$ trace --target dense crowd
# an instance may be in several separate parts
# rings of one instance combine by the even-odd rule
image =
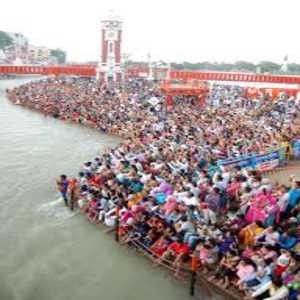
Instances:
[[[93,81],[82,79],[48,79],[44,81],[26,84],[9,92],[11,101],[54,117],[87,125],[108,133],[124,137],[122,144],[91,161],[84,163],[77,178],[70,179],[63,174],[57,183],[67,205],[79,207],[91,221],[114,228],[117,218],[120,222],[118,233],[123,243],[138,243],[154,255],[156,265],[171,261],[177,274],[194,253],[199,259],[201,272],[208,272],[208,279],[224,287],[234,286],[250,298],[263,299],[299,299],[300,289],[300,244],[298,238],[300,231],[300,180],[291,177],[290,186],[274,184],[255,170],[217,167],[216,159],[237,157],[251,153],[263,153],[300,137],[300,125],[299,121],[300,103],[296,100],[283,98],[273,101],[247,98],[238,88],[213,87],[205,109],[192,99],[178,96],[171,111],[164,108],[162,95],[153,84],[142,81],[131,81],[121,89],[110,89],[104,86],[100,87]]]
[[[97,86],[94,81],[87,79],[77,79],[61,78],[59,79],[47,79],[36,82],[29,83],[9,92],[11,100],[18,104],[34,110],[40,111],[45,115],[63,120],[75,122],[98,129],[103,132],[125,136],[130,132],[136,131],[137,123],[148,116],[147,112],[142,109],[144,104],[141,100],[154,98],[156,92],[149,84],[143,94],[136,94],[139,89],[140,82],[134,82],[124,91],[116,88],[112,90],[104,87]]]

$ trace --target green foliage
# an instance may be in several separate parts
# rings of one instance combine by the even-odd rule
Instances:
[[[255,72],[256,70],[256,65],[253,63],[245,61],[238,61],[234,63],[234,66],[237,71],[248,71]]]
[[[2,31],[0,31],[0,49],[3,49],[8,46],[13,45],[14,41],[13,40],[6,32]]]
[[[66,52],[60,49],[52,49],[50,53],[53,56],[57,58],[59,64],[64,64],[66,61]]]
[[[282,65],[269,61],[263,61],[258,64],[258,65],[261,69],[261,72],[264,73],[273,73],[280,72],[281,66]]]
[[[288,64],[288,71],[293,74],[300,74],[300,64],[292,63],[290,64]]]
[[[257,71],[261,73],[280,74],[289,74],[300,75],[300,64],[292,63],[288,64],[288,67],[286,72],[282,70],[282,65],[274,62],[268,61],[262,61],[258,64],[246,61],[237,61],[233,63],[217,62],[208,62],[208,61],[193,63],[185,61],[181,63],[171,62],[171,68],[176,70],[199,71],[217,71],[240,72],[245,72],[256,73]],[[128,61],[128,67],[141,66],[147,67],[149,62],[137,61],[133,61]]]
[[[283,73],[282,69],[282,65],[269,61],[262,61],[257,65],[251,62],[243,61],[237,61],[233,64],[221,62],[222,63],[212,62],[206,62],[192,63],[188,62],[178,63],[172,63],[171,66],[173,69],[180,70],[189,70],[194,71],[192,70],[215,71],[223,71],[244,72],[255,72],[259,68],[261,73],[280,74],[300,74],[300,64],[292,63],[288,65],[288,71]]]

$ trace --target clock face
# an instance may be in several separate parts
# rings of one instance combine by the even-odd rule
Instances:
[[[120,29],[120,22],[112,21],[106,21],[104,24],[104,28],[107,30],[116,30]]]
[[[105,33],[105,38],[106,40],[115,41],[117,40],[117,31],[111,30],[107,30]]]

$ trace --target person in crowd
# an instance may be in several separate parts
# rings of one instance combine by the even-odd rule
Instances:
[[[69,205],[68,200],[68,193],[69,181],[66,175],[62,174],[64,175],[59,176],[61,177],[56,181],[57,185],[59,192],[60,192],[66,206],[68,206]]]

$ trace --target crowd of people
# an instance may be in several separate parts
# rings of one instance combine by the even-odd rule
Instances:
[[[131,81],[121,88],[99,87],[96,82],[85,79],[48,79],[43,81],[30,83],[9,91],[9,99],[15,103],[63,120],[68,120],[93,127],[98,130],[123,137],[120,145],[83,164],[77,178],[69,178],[63,174],[57,183],[66,204],[73,208],[78,206],[91,222],[102,223],[111,228],[118,224],[118,233],[122,243],[140,245],[153,255],[154,262],[159,265],[170,262],[177,276],[193,254],[198,257],[200,270],[207,275],[207,279],[225,288],[232,286],[244,293],[246,297],[258,299],[300,299],[300,244],[298,239],[300,231],[300,180],[291,177],[290,185],[274,184],[257,171],[249,169],[218,167],[217,160],[238,157],[252,153],[263,153],[300,138],[300,103],[295,99],[282,98],[274,101],[247,98],[237,89],[226,89],[226,93],[219,94],[223,87],[213,87],[205,108],[182,96],[174,102],[172,109],[165,109],[162,95],[154,84],[144,81]]]
[[[36,82],[31,82],[10,91],[9,94],[10,99],[17,104],[24,106],[30,109],[39,111],[46,116],[51,116],[62,120],[75,122],[83,125],[92,127],[103,132],[123,136],[127,136],[129,132],[138,130],[135,128],[138,122],[147,117],[147,112],[142,109],[144,99],[150,99],[155,95],[155,91],[149,84],[143,93],[136,94],[139,89],[140,82],[132,82],[124,92],[117,88],[111,89],[100,87],[92,80],[84,78],[80,79],[76,78],[62,78],[58,79],[46,79]]]

